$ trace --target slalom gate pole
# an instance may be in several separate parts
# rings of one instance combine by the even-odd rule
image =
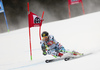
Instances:
[[[84,15],[85,13],[83,3],[84,2],[81,2],[83,13]]]
[[[41,41],[41,25],[39,28],[39,35]]]
[[[7,20],[6,15],[4,10],[4,15],[6,23],[6,25],[9,33],[9,29]]]
[[[32,61],[32,52],[31,41],[31,37],[30,26],[29,28],[29,37],[30,49],[30,57]]]
[[[1,13],[3,12],[4,14],[5,19],[8,32],[9,32],[9,29],[7,20],[4,8],[2,0],[0,2],[2,12]]]
[[[69,18],[71,18],[70,6],[68,3],[69,14]]]
[[[39,28],[39,35],[41,41],[41,25]],[[43,20],[44,12],[45,11],[43,11],[41,19],[42,18]]]
[[[29,27],[29,37],[30,49],[30,57],[32,61],[32,52],[31,41],[31,36],[30,25]],[[29,7],[29,2],[27,2],[28,14],[28,22],[29,20],[29,12],[30,14]]]

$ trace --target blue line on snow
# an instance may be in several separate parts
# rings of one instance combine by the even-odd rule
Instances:
[[[38,63],[28,65],[15,68],[9,69],[8,70],[20,69],[23,68],[29,67],[33,66],[31,67],[38,65],[45,64],[45,62],[43,61]]]

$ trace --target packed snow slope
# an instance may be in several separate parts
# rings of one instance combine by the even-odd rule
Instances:
[[[80,52],[87,53],[91,52],[95,54],[93,54],[80,58],[65,62],[63,60],[51,63],[48,63],[48,64],[44,62],[46,59],[50,59],[55,57],[49,56],[51,55],[43,56],[42,54],[39,37],[39,29],[38,27],[32,28],[31,27],[32,51],[33,60],[31,62],[30,57],[29,39],[28,31],[28,27],[26,28],[21,29],[9,32],[10,33],[6,33],[0,34],[0,70],[64,70],[62,69],[71,70],[100,70],[100,12],[97,12],[95,13],[88,14],[81,16],[69,19],[67,19],[59,21],[52,22],[45,24],[42,25],[42,31],[48,31],[50,35],[54,35],[55,39],[63,45],[66,49],[75,50]],[[28,24],[27,22],[26,24]]]

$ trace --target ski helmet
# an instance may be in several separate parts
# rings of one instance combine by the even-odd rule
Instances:
[[[42,37],[48,36],[50,34],[46,31],[42,32]]]

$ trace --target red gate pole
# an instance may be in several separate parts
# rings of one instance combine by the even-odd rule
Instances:
[[[83,13],[84,15],[85,13],[83,3],[81,0],[81,2]]]
[[[30,26],[29,28],[29,37],[30,49],[30,57],[32,61],[32,53],[31,42],[31,35]]]
[[[71,18],[70,6],[70,4],[68,4],[69,14],[69,18]]]
[[[39,35],[41,41],[41,25],[39,28]],[[41,19],[42,17],[42,21],[44,21],[43,17],[44,15],[44,11],[43,11],[42,15]]]
[[[44,10],[42,14],[42,20],[44,15]]]
[[[32,61],[32,48],[31,48],[31,31],[30,31],[30,26],[29,26],[29,43],[30,43],[30,57]],[[29,21],[29,13],[31,13],[29,12],[29,2],[27,2],[27,8],[28,8],[28,21]],[[29,25],[30,25],[30,24]]]
[[[39,35],[41,41],[41,25],[39,28]]]

